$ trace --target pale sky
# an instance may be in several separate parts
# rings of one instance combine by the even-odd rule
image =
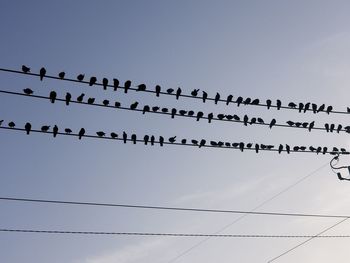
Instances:
[[[0,2],[1,68],[21,69],[22,64],[30,66],[35,73],[44,65],[52,76],[63,70],[72,78],[82,73],[124,81],[130,79],[136,84],[143,83],[150,87],[158,84],[165,88],[181,88],[187,94],[196,87],[214,96],[217,91],[221,94],[283,101],[328,103],[343,111],[349,106],[350,66],[350,3],[345,1],[60,1],[56,3],[45,1],[4,1]],[[329,155],[260,153],[186,147],[148,147],[104,140],[84,139],[80,141],[73,137],[33,134],[27,137],[24,133],[0,130],[0,197],[15,197],[133,204],[250,210],[320,167],[325,166],[304,181],[259,209],[265,211],[300,213],[350,214],[348,182],[339,182],[327,164],[332,159]],[[63,104],[0,94],[0,120],[13,121],[23,126],[29,120],[36,129],[45,124],[78,129],[85,127],[90,134],[99,130],[170,136],[205,138],[273,144],[286,143],[292,144],[350,147],[350,140],[344,132],[340,134],[275,127],[271,130],[263,126],[244,126],[238,123],[196,121],[186,118],[171,119],[167,116],[76,105],[67,107]],[[177,233],[213,233],[237,219],[237,214],[215,214],[39,204],[0,201],[0,228],[46,229],[51,230]],[[199,238],[47,235],[43,234],[0,233],[0,262],[53,263],[167,263],[203,239]],[[54,88],[61,96],[68,91],[75,97],[83,92],[91,97],[116,99],[127,105],[135,101],[161,106],[273,118],[282,123],[288,120],[326,122],[348,124],[347,116],[268,110],[264,108],[217,105],[186,99],[179,100],[142,93],[105,91],[71,83],[37,78],[0,72],[1,89],[20,91],[30,87],[37,94],[46,95]],[[179,263],[266,262],[306,239],[228,239],[212,238],[175,261]],[[274,217],[249,215],[225,230],[223,234],[312,235],[334,224],[338,219]],[[274,262],[348,262],[348,239],[316,239]],[[345,222],[327,233],[350,235],[350,222]],[[343,157],[341,163],[346,165],[350,158]]]

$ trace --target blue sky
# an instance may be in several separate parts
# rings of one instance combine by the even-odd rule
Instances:
[[[145,83],[150,87],[158,84],[165,88],[181,88],[188,93],[196,87],[214,96],[216,92],[283,101],[329,103],[344,111],[348,105],[350,60],[349,2],[345,1],[85,1],[61,1],[56,3],[45,1],[4,1],[0,4],[1,68],[20,69],[22,63],[30,66],[35,73],[44,65],[50,75],[65,70],[69,78],[84,72],[88,76],[118,78],[122,81],[130,79],[136,84]],[[147,147],[108,141],[45,136],[40,134],[30,135],[0,130],[1,147],[0,192],[2,196],[159,205],[250,210],[297,180],[327,163],[330,157],[305,154],[279,155],[272,153],[256,153],[182,147]],[[271,131],[266,127],[247,127],[233,123],[217,122],[213,124],[163,116],[75,105],[67,107],[62,104],[26,98],[0,95],[0,119],[24,125],[28,120],[36,127],[46,124],[77,130],[84,126],[90,134],[99,130],[186,137],[220,138],[224,140],[335,146],[350,147],[350,141],[345,134],[327,134],[321,131],[307,132],[303,130],[276,128]],[[235,220],[238,216],[163,212],[138,210],[15,203],[0,201],[0,227],[15,228],[147,232],[193,232],[212,233]],[[0,233],[0,262],[36,262],[101,263],[168,262],[202,239],[197,238],[93,237]],[[75,84],[10,74],[1,72],[2,89],[18,91],[28,87],[45,96],[54,88],[62,96],[68,91],[77,96],[83,92],[92,97],[116,99],[127,105],[135,101],[161,106],[259,116],[268,119],[274,117],[280,122],[289,120],[346,123],[348,116],[303,114],[250,107],[225,106],[164,97],[157,98],[148,94],[103,91]],[[297,186],[260,209],[268,211],[350,214],[348,204],[348,184],[338,181],[329,168],[325,167]],[[303,240],[211,239],[175,262],[265,262]],[[333,224],[336,220],[257,217],[249,216],[227,229],[224,233],[269,234],[314,234]],[[321,240],[314,241],[281,258],[278,262],[347,262],[347,240]],[[350,234],[350,226],[345,222],[328,234]]]

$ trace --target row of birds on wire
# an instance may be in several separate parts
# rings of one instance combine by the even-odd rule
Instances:
[[[59,99],[56,91],[51,91],[48,97],[41,96],[37,96],[38,98],[50,100],[54,104],[56,100],[61,101],[65,101],[66,106],[72,103],[81,103],[98,106],[112,107],[129,110],[142,111],[143,114],[148,113],[157,113],[168,114],[173,118],[176,116],[190,117],[194,118],[198,121],[201,119],[206,119],[210,124],[212,120],[221,121],[229,121],[242,123],[246,126],[256,124],[269,126],[269,128],[276,126],[280,127],[301,128],[307,129],[309,132],[313,129],[324,130],[331,133],[336,132],[343,132],[350,133],[350,126],[345,126],[341,124],[327,123],[324,124],[324,128],[319,127],[315,127],[315,121],[307,122],[301,122],[289,120],[284,124],[278,124],[275,118],[268,122],[265,122],[263,118],[259,117],[254,117],[250,118],[247,114],[242,117],[235,114],[224,114],[220,113],[215,116],[213,113],[205,114],[201,111],[185,110],[179,110],[175,108],[171,108],[171,109],[164,107],[145,105],[139,109],[139,102],[134,102],[128,107],[122,107],[121,103],[117,101],[113,103],[106,99],[102,101],[102,104],[96,103],[96,99],[92,97],[87,98],[86,103],[84,100],[85,94],[83,93],[78,96],[76,100],[72,99],[72,93],[67,92],[64,99]],[[31,88],[26,88],[22,90],[24,94],[29,96],[33,96],[34,92]],[[3,92],[15,95],[19,95],[18,93],[14,92],[0,90],[0,93]]]
[[[23,128],[18,128],[13,121],[8,122],[7,127],[3,125],[4,120],[0,120],[0,129],[25,131],[28,136],[31,132],[52,134],[54,138],[58,135],[65,135],[76,136],[80,141],[83,137],[94,138],[122,140],[126,144],[129,140],[135,144],[142,141],[145,145],[149,144],[151,145],[158,144],[162,146],[165,144],[172,144],[188,146],[208,147],[229,148],[238,149],[242,152],[245,150],[254,150],[257,154],[260,150],[267,151],[275,151],[279,153],[286,152],[286,153],[297,152],[312,152],[318,154],[350,154],[345,148],[340,148],[334,147],[330,149],[324,146],[316,146],[318,147],[310,146],[291,146],[287,144],[280,144],[277,148],[275,145],[254,143],[215,141],[213,140],[208,141],[202,138],[200,139],[182,139],[178,140],[176,136],[169,137],[167,142],[163,136],[159,136],[157,140],[154,135],[145,135],[139,139],[137,135],[133,133],[134,134],[128,135],[124,130],[120,137],[118,133],[112,132],[108,135],[103,131],[97,131],[95,136],[86,134],[85,128],[81,128],[77,133],[73,133],[73,129],[65,127],[61,132],[60,129],[57,125],[43,125],[40,129],[36,130],[32,128],[32,124],[30,122],[26,122]]]
[[[120,81],[113,77],[113,84],[106,78],[102,78],[102,83],[98,83],[97,78],[94,76],[90,77],[88,81],[85,81],[85,74],[80,74],[74,79],[66,78],[66,72],[59,72],[58,77],[46,75],[47,71],[43,66],[39,71],[39,74],[31,73],[30,68],[24,65],[23,64],[21,73],[37,76],[42,80],[46,77],[53,79],[58,79],[79,82],[88,84],[90,86],[97,85],[102,86],[106,91],[107,87],[112,87],[114,91],[122,88],[126,94],[130,90],[152,93],[159,97],[161,94],[172,95],[178,99],[181,97],[187,97],[201,99],[204,103],[207,101],[214,101],[214,103],[223,102],[227,105],[234,102],[237,106],[244,105],[250,105],[263,106],[268,109],[275,108],[278,110],[282,109],[294,109],[304,113],[311,111],[314,113],[324,112],[328,114],[333,113],[342,113],[346,114],[350,113],[350,109],[348,106],[346,112],[338,111],[334,111],[333,106],[324,104],[319,105],[315,103],[308,102],[304,103],[298,103],[290,102],[287,106],[283,106],[281,100],[277,99],[275,104],[273,104],[272,100],[268,99],[263,104],[259,99],[245,98],[238,96],[235,100],[233,95],[222,96],[217,91],[215,97],[210,97],[206,91],[200,91],[200,89],[193,89],[190,94],[183,94],[182,90],[180,87],[176,89],[169,88],[163,91],[160,85],[155,86],[154,90],[147,89],[146,83],[133,86],[130,80],[125,81],[124,85],[120,87]],[[15,73],[19,73],[20,71],[5,69],[0,69],[0,70]]]

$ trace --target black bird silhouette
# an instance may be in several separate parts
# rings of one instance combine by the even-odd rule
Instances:
[[[290,102],[288,105],[289,107],[294,109],[298,106],[293,102]]]
[[[326,154],[328,149],[327,147],[323,147],[322,152],[322,154]]]
[[[65,72],[60,72],[58,75],[60,79],[64,79],[65,75]]]
[[[206,140],[205,139],[201,139],[199,146],[200,149],[201,147],[205,146],[206,142]]]
[[[299,103],[299,109],[298,107],[299,111],[300,112],[303,110],[304,106],[304,104],[303,103]]]
[[[153,147],[155,140],[155,136],[152,135],[150,141],[150,142]]]
[[[295,146],[293,147],[293,151],[295,151],[295,152],[299,151],[300,147],[299,149],[299,146]]]
[[[155,106],[151,108],[153,109],[152,110],[153,112],[157,112],[160,108],[161,107]]]
[[[347,109],[347,113],[350,113],[350,108],[348,106]]]
[[[172,94],[174,91],[174,89],[170,88],[168,90],[167,88],[167,93],[170,94]]]
[[[228,114],[226,115],[225,116],[227,120],[232,120],[233,119],[233,115]]]
[[[69,134],[73,131],[69,128],[65,128],[65,132],[68,134]]]
[[[56,137],[58,133],[58,129],[57,125],[54,125],[53,130],[53,137]]]
[[[182,139],[181,142],[182,144],[186,144],[187,142],[187,140],[186,139]]]
[[[247,105],[251,103],[251,97],[250,99],[249,97],[245,99],[243,103],[245,105]]]
[[[269,125],[270,130],[276,123],[276,119],[272,119]]]
[[[79,74],[77,77],[78,82],[79,81],[83,81],[83,80],[85,76],[84,74]]]
[[[350,126],[345,126],[347,127],[344,127],[345,132],[350,133]]]
[[[158,85],[156,85],[155,88],[156,96],[159,97],[161,91],[161,87]]]
[[[311,147],[310,145],[309,150],[312,152],[316,151],[316,147],[315,149],[312,145]]]
[[[307,128],[309,124],[308,122],[303,122],[302,125],[303,128]]]
[[[131,141],[132,139],[133,144],[136,144],[137,140],[137,138],[136,134],[132,134],[131,137]]]
[[[324,126],[327,132],[329,132],[329,124],[327,122]]]
[[[213,141],[210,141],[210,145],[213,146],[217,146],[217,142]]]
[[[179,114],[182,116],[183,116],[188,112],[185,110],[179,110]]]
[[[318,154],[322,151],[322,147],[317,147],[316,152],[316,154]]]
[[[121,103],[117,101],[116,101],[114,105],[115,107],[119,108],[121,105]]]
[[[95,98],[88,98],[87,103],[89,104],[93,104],[95,102]]]
[[[287,154],[290,154],[290,147],[287,143],[286,145],[286,150]]]
[[[145,114],[145,113],[150,111],[150,106],[149,105],[145,105],[143,108],[142,113]]]
[[[176,136],[172,136],[174,137],[171,137],[168,139],[170,143],[174,143],[176,140]]]
[[[120,83],[118,79],[114,78],[113,79],[113,83],[114,91],[117,91],[118,88]]]
[[[40,70],[39,74],[40,76],[40,80],[42,81],[46,74],[46,70],[43,66]]]
[[[297,127],[299,127],[303,124],[300,122],[296,122],[295,125]]]
[[[180,87],[179,87],[176,92],[176,99],[178,100],[180,96],[182,91]]]
[[[66,105],[68,106],[72,97],[70,93],[68,92],[67,91],[65,98]]]
[[[191,140],[192,144],[197,145],[198,145],[198,141],[194,139]]]
[[[104,106],[108,106],[109,104],[109,100],[105,99],[106,100],[102,100],[104,101],[102,102]]]
[[[232,103],[233,97],[233,95],[228,95],[227,99],[226,100],[226,105],[228,105],[231,101]]]
[[[335,128],[335,124],[331,124],[330,127],[330,132],[333,132]]]
[[[204,91],[202,91],[203,95],[202,96],[203,103],[205,103],[207,98],[208,98],[208,93]]]
[[[305,114],[307,110],[308,111],[310,107],[310,104],[312,103],[309,102],[305,104],[304,107],[304,112]]]
[[[241,151],[242,153],[244,149],[244,145],[246,145],[242,142],[239,143],[239,147]]]
[[[225,117],[225,115],[223,114],[218,114],[217,117],[219,120],[223,120]]]
[[[333,109],[333,107],[332,106],[328,106],[326,110],[326,113],[329,114]]]
[[[197,113],[196,120],[199,121],[201,117],[202,118],[204,115],[204,113],[202,111],[198,111]]]
[[[193,116],[194,115],[194,111],[190,110],[189,112],[188,110],[188,116]]]
[[[41,131],[46,132],[50,129],[50,126],[46,125],[45,125],[41,127]]]
[[[231,143],[229,142],[225,142],[225,146],[227,147],[231,147]]]
[[[163,108],[160,110],[164,113],[167,113],[168,112],[168,108]]]
[[[33,94],[33,90],[29,89],[31,88],[25,88],[27,89],[23,89],[23,92],[27,95],[32,95]]]
[[[110,133],[111,138],[115,139],[115,138],[119,137],[117,136],[119,135],[113,132]]]
[[[281,153],[283,149],[283,145],[281,144],[280,143],[278,150],[279,155]]]
[[[214,100],[214,103],[217,104],[220,99],[220,94],[218,93],[217,92]]]
[[[146,85],[144,84],[140,84],[137,86],[137,90],[135,91],[145,91],[146,89]]]
[[[342,126],[343,125],[339,124],[336,131],[337,131],[338,134],[341,130],[342,128]]]
[[[245,126],[247,126],[249,119],[247,115],[244,115],[243,121]]]
[[[261,102],[260,101],[259,99],[255,99],[250,103],[253,105],[257,105]]]
[[[293,126],[295,123],[292,121],[288,121],[286,122],[289,126]]]
[[[240,105],[243,101],[243,97],[239,97],[236,99],[236,103],[239,108]]]
[[[240,121],[240,117],[236,115],[233,115],[233,119],[237,121]]]
[[[218,147],[221,147],[225,144],[221,141],[219,141],[217,144]]]
[[[160,136],[159,138],[159,142],[160,146],[163,146],[164,141],[164,137]]]
[[[318,108],[317,112],[321,112],[324,111],[325,107],[325,104],[323,104]]]
[[[255,152],[258,153],[259,153],[259,148],[260,148],[259,144],[255,144]]]
[[[93,86],[97,81],[97,78],[94,76],[93,75],[90,79],[89,84],[89,86]]]
[[[108,83],[108,79],[107,78],[103,78],[102,82],[103,88],[105,91],[107,89]]]
[[[191,93],[192,96],[195,97],[198,95],[199,89],[194,89]]]
[[[85,134],[85,129],[83,128],[81,128],[78,134],[79,138],[80,141],[81,139]]]
[[[264,124],[264,120],[261,118],[257,118],[258,123]]]
[[[24,65],[22,65],[22,71],[25,73],[29,73],[30,72],[30,68]]]
[[[124,93],[127,93],[129,88],[131,87],[131,82],[132,81],[128,80],[124,83]]]
[[[135,102],[130,105],[130,109],[135,110],[137,108],[138,104],[138,102]]]
[[[29,135],[29,134],[31,130],[31,125],[28,121],[25,125],[26,134]]]
[[[267,109],[270,109],[272,102],[269,98],[268,100],[266,100]]]
[[[104,137],[105,136],[105,132],[101,131],[99,131],[95,133],[100,137]]]
[[[171,118],[174,118],[177,112],[177,109],[176,108],[172,108],[171,113]]]
[[[123,131],[123,142],[126,143],[127,141],[127,135],[125,131]]]
[[[314,121],[310,122],[308,129],[310,133],[311,131],[314,127],[315,121]]]
[[[54,103],[56,99],[57,95],[58,94],[54,91],[51,91],[49,96],[51,103]]]
[[[257,120],[254,116],[250,121],[250,125],[255,124]]]
[[[317,104],[313,103],[312,104],[312,110],[315,115],[317,112],[318,107]]]
[[[282,105],[281,99],[280,101],[279,98],[276,102],[277,110],[281,110],[280,109]]]
[[[208,123],[211,123],[211,119],[212,120],[214,116],[213,113],[209,113],[208,116]],[[350,128],[349,126],[349,130],[350,132]]]
[[[81,103],[82,102],[85,95],[83,92],[81,95],[77,97],[77,101]]]

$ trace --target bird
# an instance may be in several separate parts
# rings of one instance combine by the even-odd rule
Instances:
[[[208,98],[208,93],[204,91],[201,92],[203,93],[202,96],[203,103],[205,103],[207,98]]]
[[[25,73],[29,73],[30,72],[30,68],[24,65],[22,65],[22,71]]]
[[[28,121],[25,125],[26,134],[29,135],[29,134],[31,130],[31,125]]]
[[[171,118],[174,118],[177,112],[177,109],[176,108],[172,108],[171,113]]]
[[[315,115],[317,112],[318,107],[317,104],[313,103],[312,104],[312,110]]]
[[[270,130],[276,123],[276,119],[272,119],[269,125]]]
[[[244,145],[246,145],[242,142],[239,143],[239,147],[241,151],[242,153],[244,149]]]
[[[161,91],[161,87],[158,85],[156,85],[155,88],[156,96],[159,97]]]
[[[217,104],[220,99],[220,95],[217,91],[214,101],[214,103]]]
[[[204,115],[204,113],[202,111],[198,111],[197,113],[196,120],[199,121],[201,117],[202,118]]]
[[[97,79],[95,76],[93,76],[90,78],[89,85],[90,86],[92,86],[96,83]]]
[[[279,155],[281,153],[283,149],[283,145],[281,144],[280,143],[278,150]]]
[[[219,120],[223,120],[225,118],[225,114],[218,114],[217,117]]]
[[[332,106],[328,106],[326,110],[326,113],[329,114],[333,109],[333,107]]]
[[[233,95],[228,95],[227,99],[226,100],[226,105],[227,105],[232,102],[233,98]]]
[[[157,112],[160,108],[161,107],[155,106],[151,108],[153,109],[152,110],[153,112]]]
[[[294,146],[293,149],[293,151],[297,152],[298,150],[299,152],[300,147],[298,146]]]
[[[131,141],[132,139],[133,144],[136,144],[137,140],[137,138],[136,134],[132,134],[131,137]]]
[[[169,94],[172,94],[174,91],[174,89],[170,88],[165,91]]]
[[[135,110],[137,108],[138,104],[138,102],[135,102],[131,104],[130,107],[131,110]]]
[[[328,149],[327,147],[323,147],[322,150],[322,154],[326,154]]]
[[[85,76],[84,74],[80,74],[77,76],[77,80],[81,82],[81,80],[82,82]]]
[[[286,145],[286,150],[287,154],[290,154],[290,147],[287,143]]]
[[[115,139],[115,138],[119,137],[117,136],[119,135],[113,132],[110,133],[111,138]]]
[[[163,136],[159,136],[159,142],[160,146],[163,146],[164,141],[164,137]]]
[[[54,91],[51,91],[49,96],[51,103],[54,103],[56,99],[57,95],[58,94]]]
[[[146,85],[144,84],[140,84],[137,86],[137,90],[135,91],[145,91],[146,89]]]
[[[276,102],[277,110],[281,110],[280,109],[282,105],[281,99],[280,101],[278,98]]]
[[[300,113],[303,109],[304,107],[304,104],[303,103],[299,103],[299,107],[298,108]]]
[[[73,131],[69,128],[65,128],[65,132],[68,134],[69,134]]]
[[[95,98],[88,98],[87,103],[89,104],[93,104],[95,102]]]
[[[247,97],[249,98],[246,98],[243,102],[244,105],[247,105],[251,103],[251,98]]]
[[[295,123],[292,121],[288,121],[286,122],[289,126],[293,126]]]
[[[85,129],[83,128],[81,128],[78,134],[79,138],[80,141],[81,139],[84,135],[85,133]]]
[[[254,116],[250,121],[250,125],[255,124],[257,120]]]
[[[15,123],[11,121],[11,122],[8,123],[8,125],[10,128],[14,128],[15,127]]]
[[[329,124],[327,122],[324,126],[327,132],[329,132]]]
[[[192,96],[195,97],[198,95],[199,89],[194,89],[191,93]]]
[[[310,122],[308,129],[310,133],[313,128],[315,123],[315,122],[316,121],[311,121],[313,122]]]
[[[347,127],[344,127],[345,132],[350,133],[350,126],[345,126]]]
[[[153,147],[155,140],[155,136],[152,135],[150,141],[150,142]]]
[[[108,79],[107,78],[103,78],[102,81],[103,89],[106,90],[108,85]]]
[[[168,139],[170,143],[174,143],[176,140],[176,136],[172,136],[174,137],[171,137]]]
[[[85,95],[83,92],[82,94],[77,97],[77,101],[81,103],[82,102]]]
[[[269,99],[265,101],[267,102],[266,103],[267,109],[270,109],[272,101]]]
[[[259,148],[260,148],[259,144],[255,144],[255,152],[258,153],[259,153]]]
[[[338,134],[342,129],[342,125],[340,124],[339,124],[336,131],[337,131]]]
[[[259,105],[260,101],[259,99],[255,99],[250,103],[253,105]]]
[[[65,98],[66,105],[68,106],[72,96],[71,95],[69,92],[67,92]]]
[[[58,129],[57,125],[54,125],[53,130],[53,137],[56,137],[58,133]]]
[[[308,122],[303,122],[302,125],[303,128],[307,128],[309,124]]]
[[[50,126],[46,125],[45,125],[41,127],[41,131],[46,132],[50,129]]]
[[[176,99],[178,100],[180,96],[182,91],[180,87],[179,87],[176,92]]]
[[[225,116],[227,120],[232,120],[233,119],[233,115],[228,114],[226,115]]]
[[[350,108],[348,106],[347,109],[347,113],[350,113]]]
[[[179,114],[182,116],[183,116],[188,112],[185,110],[179,110]]]
[[[168,108],[163,108],[160,110],[164,113],[167,113],[168,112]]]
[[[322,151],[322,147],[318,146],[320,147],[317,147],[316,152],[316,154],[318,154]]]
[[[213,146],[217,146],[217,142],[213,141],[210,141],[210,145]]]
[[[247,115],[244,115],[243,122],[245,126],[247,126],[249,119]]]
[[[63,71],[58,74],[58,75],[60,79],[64,79],[65,75],[65,71],[64,73]]]
[[[124,93],[127,93],[129,88],[131,87],[131,82],[132,81],[128,80],[124,83]]]
[[[324,111],[325,107],[325,104],[323,104],[318,108],[317,112],[321,112]]]
[[[194,115],[194,111],[190,110],[189,112],[188,110],[188,116],[193,116]]]
[[[310,102],[309,102],[305,104],[304,107],[304,112],[305,114],[307,110],[308,111],[310,107]]]
[[[40,77],[41,82],[46,74],[46,70],[43,66],[40,70],[39,74],[40,76]]]
[[[105,132],[101,131],[99,131],[95,133],[100,137],[101,137],[105,136]]]
[[[335,124],[331,124],[330,127],[330,132],[333,132],[335,128]]]
[[[105,99],[106,100],[102,100],[104,101],[102,102],[104,106],[108,106],[109,104],[109,100]]]
[[[127,135],[125,131],[123,131],[123,142],[126,143],[127,141]]]
[[[143,108],[142,113],[145,114],[145,113],[150,111],[150,106],[149,105],[145,105]]]
[[[221,141],[219,141],[217,144],[218,147],[221,147],[225,144]]]
[[[300,122],[295,122],[295,126],[298,127],[299,127],[303,124]]]
[[[233,115],[233,119],[237,121],[240,121],[240,117],[236,115]]]
[[[23,92],[27,95],[32,95],[33,94],[33,90],[29,89],[31,88],[26,88],[22,90],[24,91]]]
[[[209,113],[207,117],[208,119],[208,123],[211,123],[211,119],[212,120],[214,116],[213,113]],[[349,130],[350,132],[350,128],[349,126]]]
[[[191,140],[192,144],[197,145],[198,145],[198,141],[194,139]]]
[[[293,102],[290,102],[288,105],[289,107],[294,109],[298,106]]]
[[[114,91],[118,91],[117,90],[119,86],[119,80],[115,78],[113,78],[113,83]]]
[[[186,139],[182,139],[181,142],[182,144],[186,144],[187,142],[187,140]]]
[[[263,124],[264,124],[264,120],[261,118],[257,118],[258,123]]]
[[[243,97],[239,97],[236,99],[236,103],[239,108],[240,105],[243,101]]]
[[[117,101],[116,101],[114,105],[114,106],[118,108],[119,107],[121,106],[121,103]]]
[[[201,147],[205,146],[206,142],[206,140],[205,139],[201,139],[199,146],[200,149]]]

